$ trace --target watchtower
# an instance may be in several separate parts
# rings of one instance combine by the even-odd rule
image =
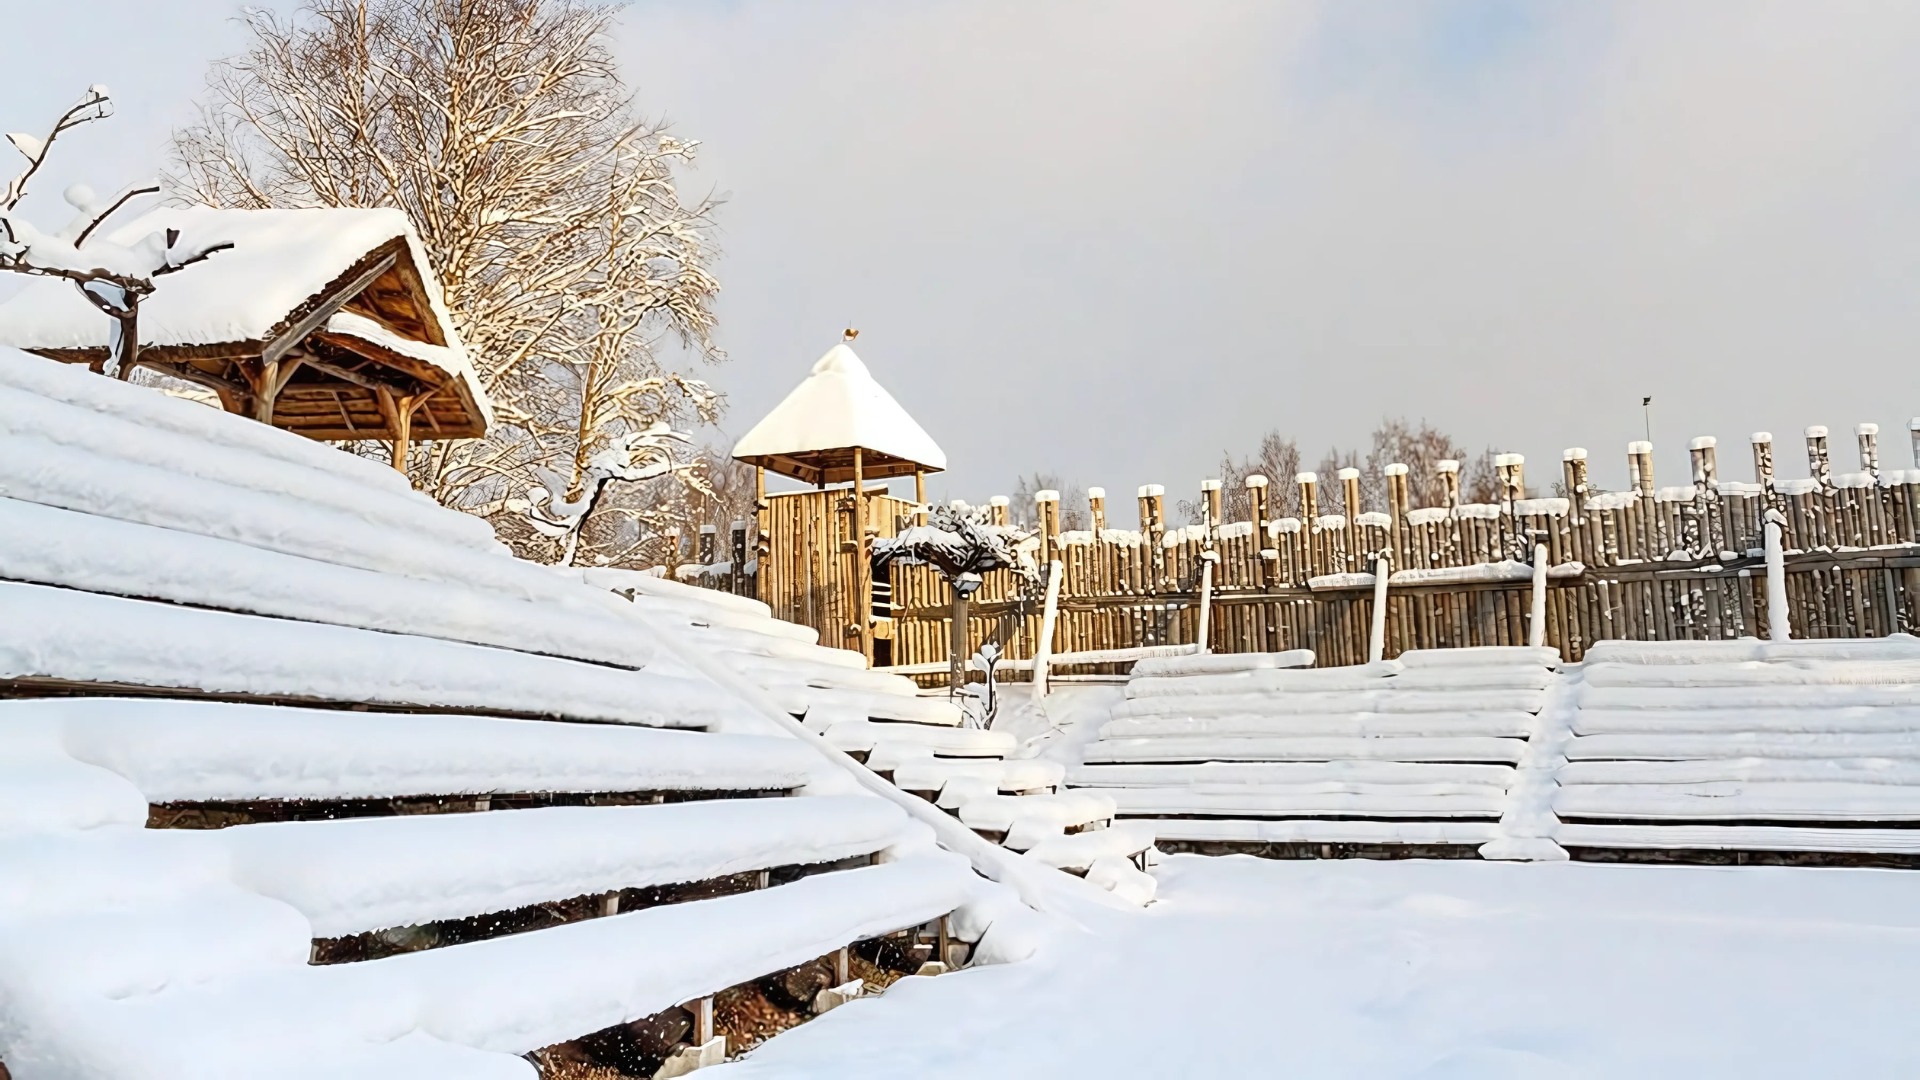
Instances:
[[[755,466],[759,532],[758,595],[782,618],[816,627],[827,645],[840,645],[857,636],[859,649],[871,665],[875,655],[874,588],[871,565],[871,538],[895,533],[906,517],[925,511],[925,474],[945,470],[945,453],[877,381],[845,341],[821,356],[806,379],[734,445],[732,457]],[[870,481],[915,476],[915,504],[887,496],[885,488],[869,489]],[[815,490],[767,496],[765,475],[770,471],[814,485]]]

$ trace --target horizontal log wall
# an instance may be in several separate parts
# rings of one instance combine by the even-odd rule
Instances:
[[[1713,439],[1693,440],[1691,484],[1657,488],[1648,443],[1629,445],[1630,491],[1592,492],[1584,450],[1567,450],[1558,480],[1566,498],[1526,498],[1525,464],[1517,454],[1496,459],[1503,498],[1492,504],[1462,504],[1456,464],[1442,461],[1436,487],[1448,494],[1444,506],[1412,509],[1405,467],[1385,469],[1386,505],[1357,513],[1359,473],[1346,469],[1330,482],[1306,473],[1297,478],[1303,517],[1268,519],[1266,481],[1250,478],[1245,521],[1219,522],[1217,484],[1201,485],[1202,525],[1170,526],[1164,490],[1145,486],[1137,494],[1138,529],[1110,529],[1103,492],[1090,491],[1094,530],[1037,535],[1025,544],[1038,568],[1057,558],[1064,566],[1054,653],[1193,642],[1198,631],[1201,569],[1209,552],[1216,556],[1209,648],[1222,652],[1313,648],[1324,666],[1365,662],[1373,599],[1370,574],[1381,557],[1402,576],[1389,582],[1386,656],[1410,649],[1527,643],[1532,547],[1543,544],[1551,567],[1546,639],[1571,661],[1600,639],[1699,640],[1768,634],[1763,525],[1769,508],[1782,514],[1792,629],[1795,637],[1869,637],[1920,630],[1920,470],[1881,470],[1874,430],[1866,424],[1857,432],[1860,472],[1834,474],[1825,429],[1808,429],[1808,478],[1776,478],[1770,440],[1753,443],[1753,482],[1722,482]],[[951,593],[930,567],[895,567],[892,572],[893,662],[899,664],[946,660]],[[1032,657],[1041,620],[1041,583],[1004,570],[987,575],[971,606],[970,641],[998,640],[1009,657]],[[783,583],[794,579],[792,526],[775,514],[765,532]],[[798,598],[815,594],[787,585],[760,594],[789,598],[775,614],[825,628],[837,619],[808,616]],[[1004,523],[1007,503],[997,498],[990,511]]]

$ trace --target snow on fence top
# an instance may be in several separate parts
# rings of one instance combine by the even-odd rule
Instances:
[[[477,437],[492,421],[491,407],[448,312],[423,247],[403,213],[390,209],[219,209],[203,206],[158,208],[115,229],[106,239],[119,244],[171,230],[195,246],[233,245],[212,258],[182,268],[140,305],[140,365],[216,390],[226,408],[323,440],[406,438],[414,421],[434,438]],[[0,342],[71,363],[104,364],[114,325],[63,280],[41,277],[0,306]]]
[[[872,479],[944,470],[947,456],[924,430],[874,378],[852,350],[843,343],[828,351],[814,366],[810,375],[733,447],[732,457],[808,482],[838,483],[852,480],[852,449],[861,448],[863,476]]]

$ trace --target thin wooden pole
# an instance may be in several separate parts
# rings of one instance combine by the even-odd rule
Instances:
[[[1383,550],[1375,557],[1373,569],[1374,579],[1368,658],[1369,663],[1380,663],[1384,658],[1385,640],[1388,600],[1388,588],[1392,565],[1390,553]]]
[[[1056,559],[1050,563],[1044,603],[1041,627],[1034,657],[1032,698],[1038,703],[1047,693],[1053,642],[1058,610],[1058,600],[1064,565]]]
[[[915,515],[917,524],[926,525],[928,513],[926,499],[925,473],[919,469],[915,471],[915,494],[916,508]]]
[[[1528,637],[1529,645],[1535,647],[1545,646],[1546,641],[1547,574],[1548,566],[1548,550],[1545,544],[1535,544],[1533,548],[1533,558]]]
[[[1214,567],[1218,560],[1217,552],[1209,551],[1202,554],[1202,562],[1200,588],[1200,606],[1198,626],[1196,633],[1196,643],[1201,654],[1211,652],[1210,643]]]
[[[856,446],[853,451],[853,498],[852,505],[855,548],[855,600],[850,613],[855,619],[859,634],[859,647],[869,667],[872,663],[872,592],[870,554],[867,540],[863,450]]]
[[[1789,607],[1782,536],[1782,529],[1785,519],[1780,510],[1770,509],[1766,511],[1765,538],[1765,553],[1767,578],[1769,639],[1776,641],[1785,641],[1791,638]]]

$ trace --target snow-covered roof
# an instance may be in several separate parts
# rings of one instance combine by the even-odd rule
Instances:
[[[841,344],[828,351],[813,367],[810,375],[733,447],[732,457],[810,482],[838,482],[852,480],[852,449],[861,448],[864,476],[875,479],[945,469],[945,453],[878,382],[848,345]]]
[[[222,358],[258,357],[273,344],[305,331],[355,339],[345,347],[416,377],[428,386],[453,386],[423,416],[422,430],[463,436],[477,434],[492,422],[491,406],[454,325],[422,244],[402,211],[376,208],[230,209],[195,206],[157,208],[112,230],[104,239],[124,246],[156,232],[177,229],[184,241],[200,247],[229,243],[233,246],[157,281],[156,290],[141,303],[138,326],[143,351],[166,364],[198,364],[205,375],[222,376]],[[65,280],[37,277],[0,306],[0,343],[71,361],[89,361],[105,354],[112,324]],[[302,431],[317,438],[370,437],[367,427],[382,425],[365,390],[347,387],[348,396],[367,397],[358,428],[348,419],[345,431]],[[344,300],[352,309],[335,311],[315,328],[310,319]],[[357,407],[353,399],[330,415]]]

